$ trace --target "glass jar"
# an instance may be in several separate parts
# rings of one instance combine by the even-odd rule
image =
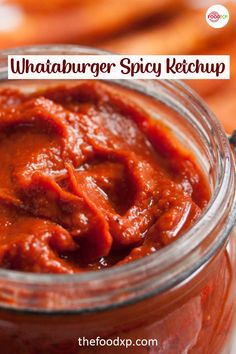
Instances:
[[[203,353],[218,354],[229,353],[233,327],[235,296],[235,237],[232,232],[236,214],[235,199],[235,166],[228,140],[220,124],[198,96],[182,83],[174,81],[165,81],[115,80],[112,84],[143,106],[152,116],[170,128],[173,134],[185,148],[193,152],[208,179],[212,194],[210,203],[194,226],[175,242],[156,253],[132,263],[106,270],[76,275],[42,275],[0,269],[0,338],[1,354],[34,354],[39,353],[50,354],[61,353],[65,354],[80,353],[121,353],[125,352],[166,354]],[[24,91],[31,91],[39,87],[58,84],[58,82],[40,81],[7,81],[7,54],[77,54],[84,55],[105,53],[92,49],[73,46],[49,46],[47,47],[21,48],[0,54],[0,87],[14,86]],[[76,81],[68,81],[67,85],[75,85]],[[100,339],[107,339],[107,345]],[[111,347],[111,340],[116,339]]]

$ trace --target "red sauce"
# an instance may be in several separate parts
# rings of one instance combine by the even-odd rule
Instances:
[[[15,90],[2,89],[0,95],[0,264],[2,268],[34,272],[51,273],[72,273],[109,267],[129,262],[157,251],[175,240],[196,221],[209,200],[209,189],[202,173],[191,154],[186,152],[173,137],[170,131],[158,123],[136,104],[106,85],[96,82],[83,82],[75,87],[59,86],[31,94],[23,94]]]

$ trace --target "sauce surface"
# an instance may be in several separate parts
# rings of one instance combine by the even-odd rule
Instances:
[[[63,86],[51,88],[31,94],[25,94],[12,89],[1,89],[0,97],[0,267],[9,269],[45,273],[74,273],[90,270],[96,270],[126,263],[148,255],[171,243],[192,225],[200,215],[210,198],[208,185],[192,155],[183,150],[175,140],[169,131],[154,120],[136,104],[106,85],[98,82],[82,82],[75,87]]]

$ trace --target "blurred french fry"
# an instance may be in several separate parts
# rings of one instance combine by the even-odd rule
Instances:
[[[29,14],[27,11],[24,16],[20,25],[7,32],[0,33],[0,47],[5,48],[22,45],[45,43],[77,43],[84,44],[93,43],[102,36],[111,34],[116,31],[124,31],[124,28],[129,28],[140,20],[147,18],[155,13],[159,13],[169,9],[180,4],[182,0],[116,0],[100,0],[92,1],[84,1],[76,7],[66,9],[60,12],[56,12],[52,14],[38,13]]]
[[[236,83],[234,79],[234,81],[230,81],[230,83],[227,88],[228,89],[223,88],[215,93],[215,94],[210,96],[205,99],[206,102],[217,117],[222,123],[227,133],[231,133],[236,127]]]
[[[223,87],[227,88],[230,84],[231,80],[236,80],[236,41],[235,39],[232,43],[231,41],[221,43],[219,46],[213,46],[212,48],[208,49],[203,52],[199,52],[198,54],[211,55],[230,55],[231,59],[231,64],[230,73],[231,75],[230,80],[186,80],[186,84],[190,85],[193,89],[197,91],[201,96],[207,96],[212,94],[217,90],[221,89]]]
[[[56,11],[60,10],[74,6],[75,6],[83,2],[94,1],[92,0],[42,0],[38,1],[26,0],[8,0],[4,2],[10,4],[14,5],[19,6],[26,11],[30,13],[35,12],[36,12]]]
[[[230,20],[227,26],[217,30],[211,27],[206,23],[205,16],[205,9],[186,11],[176,18],[162,26],[157,25],[149,29],[145,29],[104,44],[103,47],[109,50],[121,53],[132,54],[148,54],[171,55],[196,53],[208,47],[208,45],[214,46],[225,38],[233,35],[236,31],[236,3],[228,3],[227,7],[230,13]]]

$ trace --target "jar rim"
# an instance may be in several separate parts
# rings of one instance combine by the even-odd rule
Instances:
[[[102,282],[115,281],[116,277],[121,278],[136,277],[139,273],[144,271],[153,273],[154,268],[159,270],[155,273],[156,279],[154,292],[149,292],[148,296],[162,292],[168,289],[182,281],[192,274],[204,264],[217,252],[227,239],[236,219],[236,209],[235,196],[233,196],[231,211],[228,216],[227,225],[219,233],[214,243],[201,258],[196,261],[197,250],[207,236],[202,231],[206,225],[210,229],[214,229],[219,221],[215,217],[215,212],[219,209],[226,198],[232,198],[232,192],[229,187],[235,179],[235,175],[232,171],[233,160],[228,140],[223,128],[215,116],[209,109],[198,95],[184,83],[177,80],[158,80],[158,84],[162,85],[175,91],[179,90],[184,97],[189,101],[193,101],[204,114],[204,118],[211,126],[211,130],[220,148],[218,158],[221,159],[216,167],[220,169],[217,178],[217,186],[208,205],[195,224],[177,240],[168,246],[158,251],[158,258],[156,253],[130,263],[116,267],[99,271],[93,271],[80,274],[63,275],[51,274],[37,274],[10,270],[0,269],[0,279],[5,279],[19,283],[53,285],[53,284],[70,285],[82,283]],[[111,53],[83,46],[69,45],[46,45],[48,46],[21,47],[0,52],[0,80],[4,78],[4,72],[6,75],[6,67],[1,66],[1,58],[5,57],[9,54],[32,54],[45,52],[52,54],[56,51],[61,51],[65,54],[75,53],[82,54],[111,54]],[[155,91],[149,92],[142,86],[141,80],[132,80],[132,83],[128,82],[125,83],[127,88],[132,87],[136,92],[143,93],[149,97],[156,99]],[[174,275],[167,272],[174,263],[179,265],[178,271]],[[181,266],[181,262],[188,257],[189,261]],[[135,296],[135,301],[139,300],[139,296]],[[157,282],[162,276],[162,282]],[[113,81],[120,84],[120,80]],[[118,301],[112,304],[117,305]],[[123,85],[126,80],[122,80]]]

